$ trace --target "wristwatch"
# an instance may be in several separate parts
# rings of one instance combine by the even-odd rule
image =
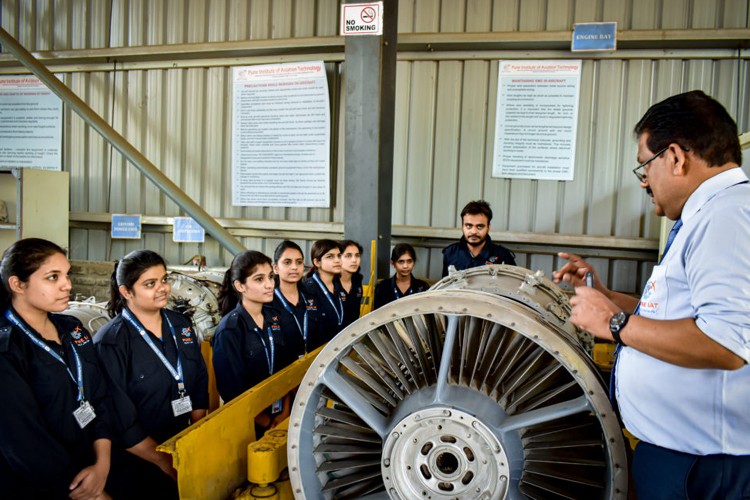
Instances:
[[[630,314],[622,311],[613,315],[610,320],[609,325],[610,331],[616,343],[617,343],[623,346],[627,346],[621,339],[620,334],[621,330],[625,327],[629,319]]]

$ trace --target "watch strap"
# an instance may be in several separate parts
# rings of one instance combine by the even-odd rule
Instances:
[[[622,346],[627,346],[622,340],[620,334],[620,329],[611,329],[611,332],[614,339],[616,343]]]
[[[625,312],[621,312],[614,315],[610,321],[610,331],[616,343],[622,346],[627,346],[622,340],[620,334],[621,330],[626,326],[629,320],[631,315]],[[619,324],[613,325],[613,320],[618,316],[624,316],[623,320]]]

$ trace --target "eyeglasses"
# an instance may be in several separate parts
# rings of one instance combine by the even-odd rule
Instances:
[[[647,160],[642,163],[640,163],[637,167],[633,169],[633,172],[640,182],[643,183],[645,178],[643,173],[643,169],[651,162],[663,154],[669,147],[668,145],[656,153],[651,157]],[[687,147],[683,146],[679,146],[682,150],[687,152],[691,150]]]
[[[633,172],[640,182],[643,183],[645,178],[643,173],[643,169],[651,162],[663,154],[670,146],[666,146],[644,162],[640,163],[637,167],[633,169]]]

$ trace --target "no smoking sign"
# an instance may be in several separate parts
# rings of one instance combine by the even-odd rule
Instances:
[[[356,35],[382,35],[383,26],[382,21],[382,15],[383,7],[382,2],[374,2],[376,3],[344,4],[341,7],[341,30],[340,34],[343,36]]]

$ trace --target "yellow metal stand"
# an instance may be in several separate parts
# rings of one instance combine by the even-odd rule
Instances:
[[[218,391],[213,367],[212,354],[212,347],[210,341],[204,340],[201,344],[201,352],[207,368],[208,376],[208,383],[209,403],[208,414],[219,408],[220,404],[220,398]]]
[[[377,244],[376,240],[371,240],[371,253],[370,266],[371,264],[369,283],[368,285],[363,286],[363,296],[360,309],[360,317],[364,316],[372,310],[374,303],[374,293],[376,282],[376,254]]]
[[[597,366],[604,371],[608,371],[613,368],[614,360],[615,344],[607,342],[596,342],[593,349],[593,359]]]
[[[293,500],[293,495],[290,482],[287,476],[279,480],[282,473],[287,466],[287,434],[288,418],[277,428],[265,433],[264,437],[248,446],[247,452],[248,456],[247,478],[252,484],[233,498],[240,500],[268,499],[273,500]]]
[[[275,374],[157,447],[158,451],[172,454],[173,464],[178,474],[178,486],[181,500],[223,500],[231,497],[233,492],[246,482],[248,474],[248,445],[256,441],[254,422],[255,416],[298,385],[322,347]],[[270,470],[281,466],[279,455],[265,454],[272,457],[271,463],[264,466],[263,478],[270,477]],[[286,445],[283,449],[283,469],[286,465]],[[271,439],[278,439],[278,434],[272,434]],[[277,442],[276,451],[281,450]],[[287,498],[270,496],[269,498]]]

